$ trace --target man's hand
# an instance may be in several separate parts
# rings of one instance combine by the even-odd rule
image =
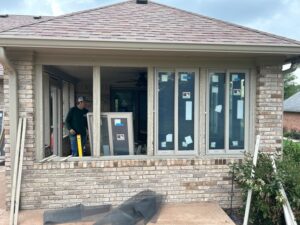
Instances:
[[[75,135],[76,134],[75,130],[71,129],[69,131],[71,135]]]

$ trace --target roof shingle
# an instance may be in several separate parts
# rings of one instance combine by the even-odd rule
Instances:
[[[300,112],[300,92],[297,92],[297,93],[293,95],[284,101],[283,105],[284,105],[283,107],[285,112]]]
[[[255,45],[268,46],[300,46],[300,42],[232,24],[174,8],[156,3],[150,2],[147,4],[136,4],[134,0],[132,0],[108,6],[84,11],[53,18],[30,25],[20,27],[0,32],[0,37],[36,38],[41,39],[65,39],[111,41],[153,42],[172,43],[211,44]]]

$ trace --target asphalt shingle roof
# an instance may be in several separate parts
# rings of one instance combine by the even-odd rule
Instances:
[[[300,42],[236,25],[210,18],[171,7],[152,2],[148,2],[148,4],[136,4],[135,0],[128,1],[104,7],[74,13],[57,17],[36,23],[0,32],[0,37],[16,37],[44,39],[63,39],[113,41],[149,42],[166,43],[216,44],[250,45],[273,46],[300,46]]]
[[[0,32],[3,31],[30,24],[36,23],[42,21],[46,19],[53,18],[48,16],[38,17],[34,18],[34,16],[26,15],[0,15]],[[0,63],[0,76],[2,76],[4,72],[3,69],[3,67]]]
[[[293,95],[284,101],[283,105],[285,106],[283,107],[285,112],[300,112],[300,92],[297,92],[297,93]]]
[[[42,21],[46,19],[52,18],[53,17],[46,16],[45,18],[44,16],[39,18],[39,17],[34,18],[34,16],[26,15],[0,15],[0,32],[6,30],[22,26],[26,25],[31,24]]]

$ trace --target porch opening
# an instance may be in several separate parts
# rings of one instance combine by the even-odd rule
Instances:
[[[147,153],[147,68],[121,67],[101,67],[101,110],[103,114],[102,123],[102,131],[101,155],[126,155],[131,154],[138,155]],[[129,133],[126,134],[127,131],[121,127],[116,123],[121,119],[121,126],[122,122],[122,113],[131,113],[132,117],[132,123],[133,131],[130,135],[130,129],[128,129]],[[106,138],[108,133],[105,129],[105,116],[111,112],[115,112],[120,114],[112,114],[115,119],[111,131],[111,139],[110,146]],[[122,140],[123,136],[124,135],[128,137],[129,148],[132,148],[129,143],[131,138],[133,141],[133,149],[126,150],[127,142],[118,142],[118,140]],[[109,153],[106,151],[108,147],[112,148]]]
[[[147,68],[119,67],[101,67],[100,75],[101,77],[101,139],[100,156],[147,154]],[[52,65],[50,66],[43,66],[43,93],[44,143],[44,158],[52,155],[63,156],[67,156],[71,154],[71,147],[69,133],[69,129],[67,129],[65,122],[69,110],[76,105],[76,100],[79,96],[83,96],[86,102],[85,107],[93,117],[93,67],[79,66]],[[87,139],[84,150],[83,156],[93,156],[93,144],[92,140],[93,132],[92,128],[87,133]],[[120,126],[125,120],[127,127],[132,127],[132,130],[125,130]],[[130,120],[126,121],[126,115],[130,115]],[[108,118],[115,123],[108,124]],[[117,141],[124,140],[124,143]],[[132,139],[132,145],[129,144]],[[90,127],[93,123],[91,120]],[[119,120],[120,124],[116,124]]]

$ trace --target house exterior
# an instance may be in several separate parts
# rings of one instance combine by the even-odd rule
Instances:
[[[300,55],[300,42],[217,20],[156,3],[138,4],[135,0],[121,3],[53,18],[37,23],[0,32],[1,60],[4,66],[4,95],[5,113],[4,117],[6,162],[8,182],[12,172],[12,161],[15,148],[18,116],[27,117],[27,126],[21,194],[21,207],[25,209],[48,208],[59,208],[81,203],[89,205],[96,205],[108,203],[117,205],[139,192],[148,189],[166,195],[166,202],[217,201],[224,209],[230,206],[231,178],[229,172],[229,164],[243,160],[245,152],[253,152],[256,134],[261,136],[260,150],[266,152],[282,151],[283,99],[283,80],[281,67],[284,62]],[[74,103],[75,97],[83,95],[89,99],[88,109],[93,112],[92,131],[93,140],[90,155],[82,158],[74,157],[62,161],[69,153],[65,144],[68,133],[62,126],[67,111]],[[101,116],[111,112],[131,112],[133,116],[133,134],[137,149],[126,155],[106,154],[106,137],[102,128],[105,123]],[[117,131],[118,126],[128,125],[124,118],[117,117],[107,124]],[[233,206],[241,206],[240,191],[235,187],[234,192]],[[119,141],[126,141],[130,134],[117,133]],[[40,162],[52,153],[59,156],[52,160]],[[10,205],[10,193],[6,203]]]
[[[47,16],[47,17],[36,16],[22,15],[11,15],[5,14],[1,15],[0,16],[0,31],[8,30],[17,27],[21,26],[35,23],[51,17]],[[0,135],[3,127],[4,105],[4,69],[1,63],[0,64]],[[0,155],[2,155],[2,141],[0,144]]]
[[[297,92],[297,93],[293,95],[284,101],[283,107],[284,111],[284,114],[283,119],[284,117],[283,126],[284,130],[289,131],[295,131],[299,132],[300,130],[300,92]]]

